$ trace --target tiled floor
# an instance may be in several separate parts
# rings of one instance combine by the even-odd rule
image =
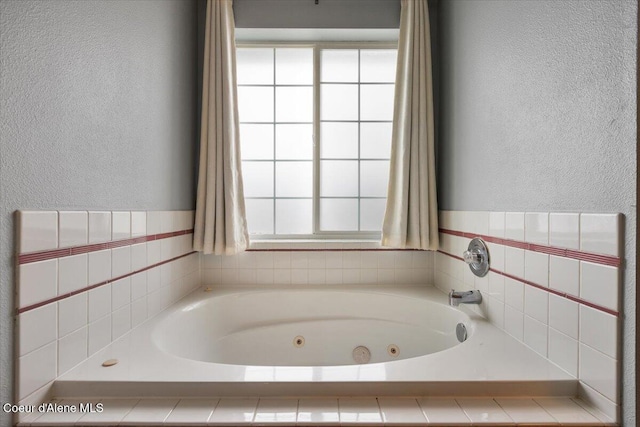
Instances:
[[[591,426],[614,425],[611,421],[579,400],[570,398],[439,398],[422,397],[416,398],[400,397],[290,398],[255,398],[124,399],[102,399],[103,411],[99,413],[61,412],[33,413],[18,426],[156,426],[161,425],[186,426],[339,426],[364,425],[368,426],[485,425],[572,425]],[[67,399],[55,402],[79,410],[79,404],[87,401]]]

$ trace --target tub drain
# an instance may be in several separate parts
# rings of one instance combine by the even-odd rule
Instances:
[[[296,336],[293,341],[294,346],[298,348],[303,347],[305,343],[305,340],[303,336]]]
[[[370,351],[367,347],[363,346],[358,346],[353,350],[352,355],[355,362],[359,364],[365,364],[369,362],[371,357],[371,355]]]
[[[393,357],[397,357],[398,356],[400,351],[398,346],[393,344],[392,344],[387,347],[388,354]]]

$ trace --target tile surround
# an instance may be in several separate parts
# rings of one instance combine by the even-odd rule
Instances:
[[[435,285],[443,290],[480,289],[486,297],[479,309],[490,321],[581,381],[581,395],[612,419],[616,419],[619,402],[617,393],[618,375],[619,300],[621,253],[621,214],[491,212],[487,214],[487,234],[474,232],[480,228],[469,216],[478,214],[460,211],[440,211],[441,247],[435,258]],[[488,241],[492,263],[488,278],[468,278],[466,273],[459,273],[466,268],[460,257],[469,240],[478,234]],[[562,411],[577,404],[570,400],[550,407],[563,421]],[[495,275],[504,276],[504,295],[500,294]],[[593,421],[588,413],[581,419]]]
[[[18,216],[18,264],[17,305],[18,341],[17,354],[18,362],[17,401],[29,401],[32,396],[45,394],[53,379],[62,374],[193,289],[200,285],[199,254],[191,254],[192,211],[150,213],[152,226],[159,213],[165,221],[164,235],[147,233],[147,212],[113,212],[63,211],[59,212],[19,211]],[[157,252],[147,251],[148,244],[155,249],[164,244],[164,257],[156,256]],[[159,275],[147,275],[148,268],[158,264],[165,269],[155,267]],[[147,278],[156,281],[148,287]]]

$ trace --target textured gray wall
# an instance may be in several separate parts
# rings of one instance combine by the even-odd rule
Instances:
[[[13,211],[20,209],[193,209],[195,196],[194,167],[196,108],[196,2],[188,1],[57,1],[1,1],[0,6],[0,113],[0,282],[0,402],[12,401],[12,353],[14,288],[13,277]],[[9,420],[3,413],[0,425],[9,425]]]
[[[400,0],[320,0],[317,6],[313,0],[234,0],[234,14],[237,28],[398,28],[400,16]]]
[[[634,425],[635,413],[635,312],[636,204],[636,86],[637,2],[633,0],[593,1],[475,1],[441,0],[439,17],[440,69],[439,208],[457,210],[622,212],[626,218],[626,268],[623,293],[623,415],[626,425]]]

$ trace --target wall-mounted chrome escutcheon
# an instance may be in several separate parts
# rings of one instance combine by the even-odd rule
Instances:
[[[490,261],[488,249],[484,241],[479,238],[474,238],[469,242],[468,250],[463,253],[464,260],[469,266],[471,270],[476,276],[481,277],[485,276],[489,270],[489,265]]]

